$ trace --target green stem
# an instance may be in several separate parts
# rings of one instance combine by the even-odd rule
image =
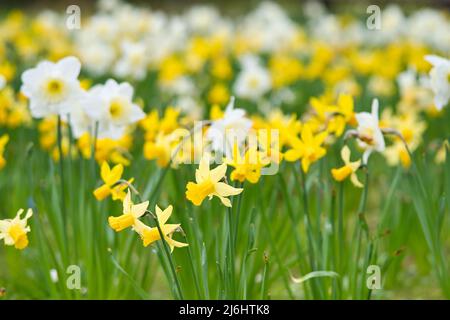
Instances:
[[[230,207],[229,206],[227,211],[228,217],[228,246],[227,244],[228,250],[228,256],[230,277],[231,295],[232,299],[236,298],[235,297],[235,249],[234,238],[233,217],[232,208]]]
[[[156,224],[161,240],[163,243],[163,247],[168,260],[169,260],[170,268],[176,285],[180,300],[184,300],[183,295],[179,281],[178,276],[176,272],[175,265],[174,265],[171,253],[170,253],[168,245],[166,241],[163,233],[160,227],[160,225],[158,220],[152,213],[151,217],[152,216]]]
[[[61,193],[60,191],[61,199],[61,208],[63,224],[64,234],[66,245],[68,244],[67,231],[67,214],[65,196],[65,180],[64,165],[63,158],[64,160],[62,145],[62,122],[61,117],[62,116],[58,115],[57,122],[57,141],[59,156],[60,179],[61,185]]]

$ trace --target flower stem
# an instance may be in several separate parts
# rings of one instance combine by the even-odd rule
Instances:
[[[62,116],[58,115],[57,122],[57,141],[59,156],[60,179],[61,185],[61,208],[65,241],[66,239],[66,246],[68,242],[67,235],[67,214],[65,198],[65,178],[63,158],[64,158],[63,154],[62,143],[62,122],[61,117]]]
[[[166,255],[169,261],[170,266],[171,270],[177,289],[179,297],[180,300],[184,300],[183,295],[179,281],[170,251],[169,250],[168,245],[164,237],[164,235],[160,227],[160,225],[158,220],[152,213],[151,217],[152,216],[155,222],[159,232],[161,240],[163,243],[163,247]]]

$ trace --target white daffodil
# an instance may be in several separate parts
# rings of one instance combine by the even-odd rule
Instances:
[[[48,61],[41,62],[34,68],[27,70],[23,73],[21,78],[23,83],[21,89],[22,93],[30,99],[30,108],[32,116],[36,118],[40,118],[54,114],[65,115],[70,112],[74,101],[80,98],[81,89],[78,79],[81,66],[80,61],[74,57],[66,57],[55,63]]]
[[[358,123],[358,126],[356,130],[358,139],[359,146],[365,150],[363,157],[363,163],[366,164],[371,153],[373,151],[383,152],[385,149],[385,143],[384,139],[383,134],[379,126],[379,115],[378,117],[379,104],[377,99],[374,99],[372,103],[372,108],[371,113],[365,112],[361,112],[356,114],[355,116]]]
[[[113,64],[116,57],[116,53],[110,46],[105,44],[101,42],[96,42],[95,39],[90,39],[94,37],[93,36],[85,37],[78,45],[78,51],[84,68],[92,74],[96,76],[100,76],[106,74],[110,69]]]
[[[3,75],[0,75],[0,90],[2,90],[6,85],[6,80]]]
[[[122,54],[120,59],[115,66],[114,71],[117,76],[122,77],[130,77],[136,80],[143,80],[147,73],[148,62],[149,63],[147,48],[144,43],[134,43],[126,41],[121,44]]]
[[[241,62],[242,70],[238,75],[236,81],[234,85],[234,91],[238,97],[251,100],[256,101],[262,97],[266,93],[271,89],[271,78],[269,72],[263,67],[262,67],[257,59],[251,56],[248,56],[243,58]]]
[[[448,102],[450,98],[450,60],[445,58],[433,55],[428,55],[424,58],[434,66],[429,73],[430,79],[430,85],[432,90],[434,94],[434,101],[435,105],[438,110],[442,110],[443,108]]]
[[[85,111],[88,116],[99,124],[98,132],[98,136],[102,138],[108,138],[117,139],[123,136],[128,125],[130,125],[144,118],[145,114],[140,107],[132,102],[133,95],[134,91],[132,87],[128,82],[118,83],[112,79],[108,79],[104,85],[96,85],[89,90],[85,105]]]
[[[74,137],[78,139],[85,133],[88,132],[91,137],[95,134],[95,120],[89,116],[90,115],[86,112],[86,108],[90,105],[85,103],[88,101],[86,96],[76,101],[75,101],[72,109],[66,121],[70,123],[72,132]]]
[[[233,147],[236,143],[239,147],[244,142],[252,125],[252,121],[246,117],[244,109],[234,108],[234,97],[231,97],[231,99],[225,110],[223,117],[213,122],[206,134],[206,140],[211,143],[211,147],[215,152],[219,152],[227,156],[231,156]]]

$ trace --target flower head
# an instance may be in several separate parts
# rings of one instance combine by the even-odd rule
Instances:
[[[103,185],[95,189],[93,193],[97,200],[102,200],[111,195],[112,195],[113,200],[122,200],[125,198],[125,194],[124,190],[129,186],[125,183],[118,183],[122,176],[123,172],[123,164],[118,164],[111,169],[106,161],[103,161],[101,168],[101,177],[104,183]],[[127,183],[132,183],[134,179],[130,179]]]
[[[139,220],[137,219],[145,214],[149,204],[148,200],[139,204],[134,204],[131,199],[131,194],[129,190],[123,201],[123,214],[117,217],[111,216],[107,219],[111,228],[118,232],[132,226],[136,226]]]
[[[236,180],[242,182],[246,180],[252,183],[256,183],[259,181],[261,174],[261,169],[270,163],[269,159],[263,156],[262,152],[257,151],[256,147],[250,148],[246,151],[244,156],[240,155],[240,150],[235,146],[233,153],[233,157],[230,159],[226,158],[225,163],[235,168],[231,173],[230,177],[232,181]]]
[[[450,60],[438,56],[432,55],[428,55],[424,58],[433,65],[433,67],[430,72],[430,84],[431,88],[435,95],[434,100],[436,108],[440,111],[447,104],[450,98]]]
[[[174,208],[171,205],[164,210],[161,210],[156,204],[155,208],[156,218],[158,222],[160,228],[165,240],[169,246],[171,251],[172,252],[175,247],[185,247],[189,244],[176,241],[172,238],[174,232],[180,228],[180,224],[166,224],[171,215]],[[159,231],[158,227],[150,227],[146,225],[140,221],[137,221],[134,229],[141,237],[143,241],[145,247],[151,244],[156,241],[161,240],[161,235]]]
[[[20,249],[21,250],[27,247],[29,243],[27,233],[30,232],[30,228],[27,224],[27,220],[33,215],[32,209],[28,209],[26,214],[24,218],[20,218],[24,210],[20,209],[14,219],[10,219],[0,220],[0,240],[4,240],[5,245],[11,246],[14,245],[16,249]]]
[[[108,79],[104,85],[97,85],[91,88],[87,94],[86,103],[90,107],[85,109],[88,116],[99,123],[99,127],[98,136],[102,138],[120,139],[125,133],[126,127],[144,118],[145,114],[140,107],[132,102],[133,94],[134,91],[132,86],[126,82],[118,84],[114,79]]]
[[[341,157],[344,162],[344,166],[336,169],[332,169],[331,171],[333,178],[337,181],[341,181],[345,180],[350,175],[351,182],[357,187],[363,187],[362,183],[358,179],[356,172],[359,168],[361,164],[361,160],[353,162],[350,161],[350,150],[348,146],[344,146],[341,151]]]
[[[211,142],[211,146],[214,151],[230,156],[235,142],[240,146],[245,140],[249,131],[252,126],[252,121],[245,116],[245,111],[242,109],[234,109],[234,97],[232,97],[224,113],[223,117],[213,122],[206,133],[206,139]]]
[[[74,102],[78,100],[82,91],[78,79],[81,67],[80,61],[74,57],[66,57],[55,63],[48,61],[41,62],[34,68],[25,71],[22,75],[22,80],[23,84],[21,88],[22,93],[30,100],[30,109],[33,117],[40,118],[53,114],[66,115],[71,111]]]
[[[358,125],[356,132],[358,138],[358,142],[361,148],[365,150],[363,157],[363,163],[366,164],[368,160],[368,158],[372,151],[384,152],[385,148],[385,143],[383,135],[379,125],[379,119],[378,114],[379,104],[377,99],[374,99],[372,103],[372,109],[371,113],[365,112],[360,112],[355,115]]]
[[[270,73],[263,67],[260,64],[257,58],[253,56],[247,56],[243,58],[242,64],[243,68],[240,74],[238,74],[236,81],[234,85],[234,91],[238,97],[244,98],[249,100],[256,101],[259,99],[267,92],[271,89],[272,83]]]
[[[196,183],[190,181],[187,185],[186,198],[192,202],[195,206],[200,206],[203,201],[208,196],[210,200],[213,196],[217,196],[226,207],[231,207],[231,201],[226,197],[239,194],[244,190],[241,188],[235,188],[229,185],[224,182],[220,182],[225,176],[227,168],[227,164],[223,163],[211,171],[209,165],[210,156],[206,153],[200,161],[199,167],[196,171]]]
[[[301,139],[296,136],[292,136],[290,144],[293,147],[284,154],[284,158],[288,161],[293,162],[301,159],[302,168],[305,173],[308,172],[310,165],[318,160],[323,157],[326,153],[326,149],[322,145],[328,134],[327,130],[314,135],[311,128],[309,124],[305,124],[302,128],[301,133]]]

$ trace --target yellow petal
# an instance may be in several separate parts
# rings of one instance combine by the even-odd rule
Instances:
[[[112,185],[116,183],[121,177],[123,173],[123,170],[124,168],[122,164],[119,164],[115,166],[114,167],[110,172],[109,176],[108,177],[106,181],[105,179],[105,183]]]
[[[99,201],[103,200],[111,194],[111,190],[109,186],[105,184],[100,187],[94,190],[93,195],[94,193],[95,198]]]
[[[227,164],[226,163],[222,163],[221,165],[210,171],[210,177],[213,183],[220,181],[225,175],[226,173],[227,168]]]
[[[343,160],[346,165],[350,162],[350,150],[348,146],[346,145],[342,148],[341,152],[341,156]]]
[[[123,201],[123,213],[125,214],[127,213],[131,213],[131,209],[133,204],[131,200],[131,194],[130,190],[128,190],[126,195]]]
[[[110,168],[107,162],[105,161],[104,161],[101,166],[101,176],[102,180],[106,183],[110,175]]]
[[[171,205],[169,205],[165,210],[159,213],[157,211],[157,214],[158,220],[161,225],[163,225],[167,222],[171,215],[173,210],[173,206]]]
[[[226,197],[227,196],[240,194],[243,190],[242,188],[235,188],[227,184],[222,182],[219,182],[215,184],[215,189],[217,194],[222,197]]]
[[[205,179],[205,178],[209,177],[209,171],[210,173],[209,166],[209,160],[210,158],[208,154],[206,154],[201,158],[198,170],[200,175]]]
[[[355,186],[359,188],[363,188],[363,185],[359,180],[356,174],[354,172],[351,176],[351,181]]]
[[[224,197],[218,196],[224,206],[225,205],[227,207],[232,207],[231,202],[229,199]]]
[[[132,206],[131,212],[135,218],[138,218],[144,215],[145,214],[149,204],[149,201],[146,201],[139,204],[133,205]]]
[[[289,149],[284,155],[285,160],[290,162],[294,162],[301,158],[302,154],[302,152],[296,149]]]

